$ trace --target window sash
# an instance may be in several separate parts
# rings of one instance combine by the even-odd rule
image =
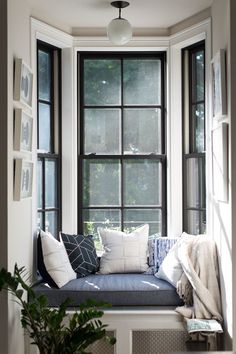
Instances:
[[[38,203],[38,219],[41,223],[41,227],[45,230],[50,226],[55,237],[58,237],[58,234],[61,229],[61,143],[60,130],[61,132],[60,108],[61,100],[60,77],[60,50],[44,42],[38,41],[37,52],[38,56],[40,50],[48,54],[50,60],[50,64],[49,66],[50,72],[48,76],[50,76],[49,85],[50,83],[49,94],[49,99],[45,99],[39,98],[39,80],[38,78],[37,93],[37,99],[38,115],[37,124],[38,128],[37,135],[38,159],[42,164],[42,168],[40,180],[41,181],[40,190],[42,194],[42,199],[40,203]],[[40,134],[44,134],[40,130],[39,115],[40,113],[39,108],[40,104],[43,104],[47,107],[49,107],[50,130],[49,143],[49,147],[48,151],[43,151],[39,150],[39,142]],[[54,169],[55,177],[51,176],[51,182],[53,183],[54,193],[52,196],[54,200],[52,205],[46,205],[46,196],[48,187],[46,181],[46,170],[45,165],[51,161],[55,163]],[[39,79],[39,66],[37,71]],[[51,225],[48,224],[50,219]],[[37,197],[41,199],[41,195]]]
[[[198,151],[196,135],[197,127],[196,118],[193,113],[194,109],[198,105],[202,105],[204,110],[204,126],[205,124],[205,49],[204,42],[200,42],[188,48],[183,49],[183,56],[182,56],[184,72],[183,81],[184,82],[183,89],[183,96],[188,98],[187,102],[188,106],[186,109],[186,101],[184,102],[183,129],[183,134],[184,138],[183,143],[183,230],[189,233],[204,233],[206,230],[206,198],[205,175],[205,126],[204,129],[204,146],[203,151]],[[193,67],[193,56],[197,53],[203,51],[204,73],[203,72],[204,87],[204,99],[197,100],[193,98],[193,92],[196,91],[196,68]],[[192,179],[192,188],[194,192],[192,198],[187,189],[188,183],[189,185],[187,170],[187,164],[190,159],[196,159],[199,163],[197,167],[198,175],[195,176],[197,185],[193,186],[194,182]],[[188,205],[188,199],[191,200],[191,198],[197,200],[197,205]]]
[[[85,210],[93,210],[97,209],[102,210],[119,210],[121,214],[121,229],[124,230],[124,214],[126,210],[151,210],[161,210],[162,214],[162,235],[167,235],[166,224],[166,160],[165,149],[166,145],[165,140],[165,91],[164,76],[165,72],[164,67],[164,53],[147,54],[143,53],[138,54],[120,53],[101,53],[97,54],[87,53],[78,53],[78,63],[80,64],[80,68],[79,72],[81,85],[80,86],[80,139],[78,155],[78,231],[82,233],[83,231],[83,214]],[[92,105],[84,103],[84,98],[83,83],[84,79],[83,64],[83,60],[88,59],[107,58],[120,58],[122,60],[126,58],[138,59],[149,58],[161,59],[161,104],[150,105],[142,104],[129,105],[123,103],[123,87],[121,83],[121,100],[120,104],[112,105]],[[112,160],[119,160],[121,167],[121,193],[120,191],[121,200],[119,206],[113,206],[109,205],[103,206],[87,206],[83,205],[83,162],[90,159],[99,160],[107,159]],[[147,159],[160,161],[162,168],[161,178],[162,180],[161,196],[162,204],[153,206],[143,205],[124,206],[124,184],[123,165],[125,161],[137,161],[137,159]],[[129,109],[148,109],[150,108],[161,109],[161,154],[156,154],[152,153],[146,154],[124,154],[124,110]],[[84,110],[89,108],[94,109],[120,109],[121,113],[121,153],[113,154],[92,153],[88,154],[85,153],[85,137],[84,132],[85,128],[84,117]],[[121,71],[121,82],[123,82],[123,71]]]

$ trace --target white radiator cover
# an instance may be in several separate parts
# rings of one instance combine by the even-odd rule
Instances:
[[[132,336],[133,340],[132,339],[133,346],[132,351],[133,349],[133,354],[151,354],[175,352],[183,351],[187,351],[186,344],[187,338],[188,340],[188,335],[186,331],[182,330],[170,329],[171,330],[162,330],[154,331],[156,330],[144,331],[134,331]]]
[[[192,342],[188,342],[188,334],[185,330],[177,329],[166,329],[164,330],[151,330],[139,331],[137,330],[132,332],[132,354],[166,354],[172,352],[186,352],[193,351],[206,350],[206,343],[200,342],[201,343]],[[116,354],[116,346],[112,346],[102,340],[95,343],[88,348],[88,352],[89,351],[94,354]],[[115,333],[109,330],[108,335],[115,335]]]
[[[205,350],[204,343],[191,342],[191,349],[187,346],[188,334],[185,328],[182,317],[172,309],[163,307],[159,308],[129,308],[105,310],[102,318],[102,322],[108,325],[107,330],[109,335],[114,335],[118,342],[113,346],[102,340],[91,345],[88,349],[92,354],[164,354],[172,352],[186,352],[190,350],[194,351]],[[28,345],[28,350],[26,353],[34,354],[38,353],[37,349],[33,346]],[[72,315],[73,311],[68,311],[68,316]]]

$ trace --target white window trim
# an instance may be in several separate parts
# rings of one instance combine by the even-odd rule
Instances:
[[[209,95],[209,80],[211,53],[211,20],[207,19],[199,24],[183,31],[175,35],[170,38],[170,49],[169,68],[168,72],[169,78],[169,91],[167,95],[169,98],[169,103],[168,107],[169,115],[168,124],[169,122],[168,133],[168,154],[169,164],[167,189],[168,197],[167,196],[168,210],[167,216],[168,224],[168,235],[175,236],[181,235],[183,224],[183,202],[182,198],[183,194],[182,173],[182,90],[181,56],[182,49],[200,41],[205,40],[205,94],[206,110],[205,114],[206,128],[206,189],[207,233],[211,235],[211,225],[212,221],[211,212],[212,211],[210,193],[211,183],[208,182],[211,175],[211,135],[210,133],[211,129],[209,109],[210,104]]]
[[[38,20],[31,18],[31,64],[34,74],[34,91],[33,102],[36,102],[37,88],[37,50],[37,40],[40,40],[62,49],[62,55],[61,59],[62,65],[62,119],[61,123],[62,137],[62,206],[63,210],[62,217],[62,226],[64,231],[70,233],[76,232],[77,218],[77,133],[77,128],[76,85],[75,76],[76,68],[76,64],[74,60],[73,37]],[[37,231],[37,174],[34,172],[33,195],[32,207],[33,215],[33,232]],[[32,111],[34,118],[34,132],[33,143],[35,147],[32,158],[34,162],[36,172],[37,164],[37,112],[37,108],[35,105]]]
[[[198,42],[204,39],[206,44],[206,146],[206,160],[207,230],[208,234],[211,229],[211,209],[210,201],[211,157],[211,128],[209,116],[209,80],[211,49],[211,20],[209,19],[176,34],[162,37],[134,37],[127,47],[113,47],[105,37],[74,37],[31,17],[31,65],[36,78],[36,43],[39,39],[62,49],[62,210],[62,228],[64,232],[77,233],[77,104],[77,55],[78,51],[162,51],[166,51],[167,55],[167,135],[167,224],[168,236],[180,236],[182,232],[182,222],[183,218],[182,205],[182,106],[181,92],[182,87],[181,66],[181,50],[185,47]],[[33,231],[37,230],[37,195],[36,172],[34,178],[33,203]],[[34,146],[36,146],[36,135],[37,123],[34,119]],[[33,158],[36,167],[37,159],[36,148],[34,149]],[[36,96],[36,80],[34,80],[34,103]],[[33,117],[37,116],[36,106],[33,106]]]

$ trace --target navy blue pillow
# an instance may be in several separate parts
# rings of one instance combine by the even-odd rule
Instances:
[[[61,237],[66,249],[71,265],[73,269],[77,274],[77,276],[86,276],[97,271],[99,266],[99,261],[97,256],[95,247],[93,237],[92,235],[85,236],[81,235],[70,235],[61,233]]]

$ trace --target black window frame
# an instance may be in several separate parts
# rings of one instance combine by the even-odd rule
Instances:
[[[187,213],[192,211],[198,213],[198,226],[199,234],[205,233],[206,229],[206,185],[205,166],[206,162],[205,158],[206,136],[206,92],[205,75],[206,71],[205,58],[205,42],[204,40],[187,47],[182,50],[182,80],[183,86],[182,93],[183,101],[182,99],[183,115],[182,123],[183,139],[183,231],[190,233]],[[198,190],[199,206],[193,207],[187,205],[187,164],[189,159],[197,159],[204,167],[204,175],[201,174],[200,168],[198,168]],[[192,56],[200,51],[203,51],[204,59],[204,100],[193,100],[193,65]],[[197,151],[195,134],[196,130],[196,126],[192,108],[198,104],[202,104],[204,107],[204,149],[201,153]],[[188,80],[188,88],[185,87],[186,77],[185,76],[186,72],[185,68],[186,64],[186,52],[188,56],[187,62],[188,68],[187,72]],[[188,116],[185,111],[186,97],[185,98],[186,90],[188,90]],[[188,119],[188,131],[186,128],[186,119]],[[204,224],[202,215],[205,215],[205,222]],[[187,136],[187,147],[185,139]],[[204,178],[204,184],[203,181],[203,176]]]
[[[161,236],[167,236],[167,179],[166,156],[166,52],[134,52],[130,53],[126,52],[78,52],[77,62],[78,64],[78,135],[79,139],[78,146],[78,225],[78,232],[83,234],[83,211],[86,209],[106,209],[121,210],[121,230],[124,230],[124,223],[123,210],[137,209],[145,210],[156,209],[162,211],[162,225]],[[88,59],[119,59],[122,61],[127,58],[136,59],[134,58],[145,59],[155,58],[161,59],[161,70],[162,74],[161,83],[161,105],[123,105],[123,96],[122,83],[121,86],[121,105],[106,105],[107,108],[121,108],[122,111],[125,108],[160,108],[161,110],[162,154],[152,154],[146,155],[142,154],[128,155],[124,155],[123,152],[119,155],[84,154],[84,120],[83,111],[84,107],[88,108],[91,106],[84,104],[83,84],[84,80],[83,69],[83,60]],[[91,207],[83,207],[83,186],[81,181],[83,181],[83,161],[91,159],[113,159],[121,161],[121,169],[123,169],[123,161],[131,159],[133,160],[146,159],[160,161],[162,165],[162,196],[161,194],[162,204],[160,207],[148,206],[124,206],[123,197],[124,180],[123,175],[123,170],[121,173],[121,205],[117,207],[111,206],[107,206],[103,207],[99,206]],[[123,149],[123,114],[121,114],[121,131],[122,151]],[[101,108],[101,106],[92,105],[91,108]]]
[[[38,76],[38,53],[40,50],[49,54],[51,64],[50,87],[50,101],[43,100],[39,98],[39,80],[37,80],[37,161],[42,163],[42,208],[37,207],[37,215],[42,214],[42,229],[46,231],[46,226],[45,217],[47,212],[57,212],[57,234],[53,236],[57,238],[59,237],[59,231],[61,231],[62,223],[62,187],[61,182],[62,178],[61,175],[62,155],[61,118],[61,99],[62,95],[61,90],[61,50],[58,48],[45,42],[38,40],[37,43],[37,78]],[[41,102],[50,106],[50,151],[46,152],[39,150],[39,105]],[[46,180],[45,165],[47,161],[54,161],[56,164],[56,191],[57,207],[46,207]],[[58,101],[57,104],[57,131],[55,131],[55,90],[57,90]],[[56,52],[58,64],[57,72],[55,72],[54,63],[54,56]],[[55,73],[57,76],[57,87],[55,87]],[[57,150],[55,147],[56,141],[57,139]]]
[[[194,72],[194,73],[196,77],[196,65],[194,69],[193,65],[193,61],[191,60],[192,56],[200,51],[203,51],[204,55],[204,77],[203,79],[205,84],[205,41],[201,42],[196,44],[188,48],[189,56],[189,64],[188,62],[189,70],[189,123],[189,127],[190,125],[189,134],[189,147],[190,153],[197,153],[196,141],[195,137],[196,137],[195,131],[196,133],[196,126],[193,114],[191,114],[192,110],[193,107],[201,103],[204,107],[204,112],[206,111],[205,108],[205,85],[204,86],[204,99],[202,100],[194,100],[193,97],[193,82],[194,82],[192,73]],[[204,135],[204,152],[205,150],[205,143],[206,145],[205,133]]]

